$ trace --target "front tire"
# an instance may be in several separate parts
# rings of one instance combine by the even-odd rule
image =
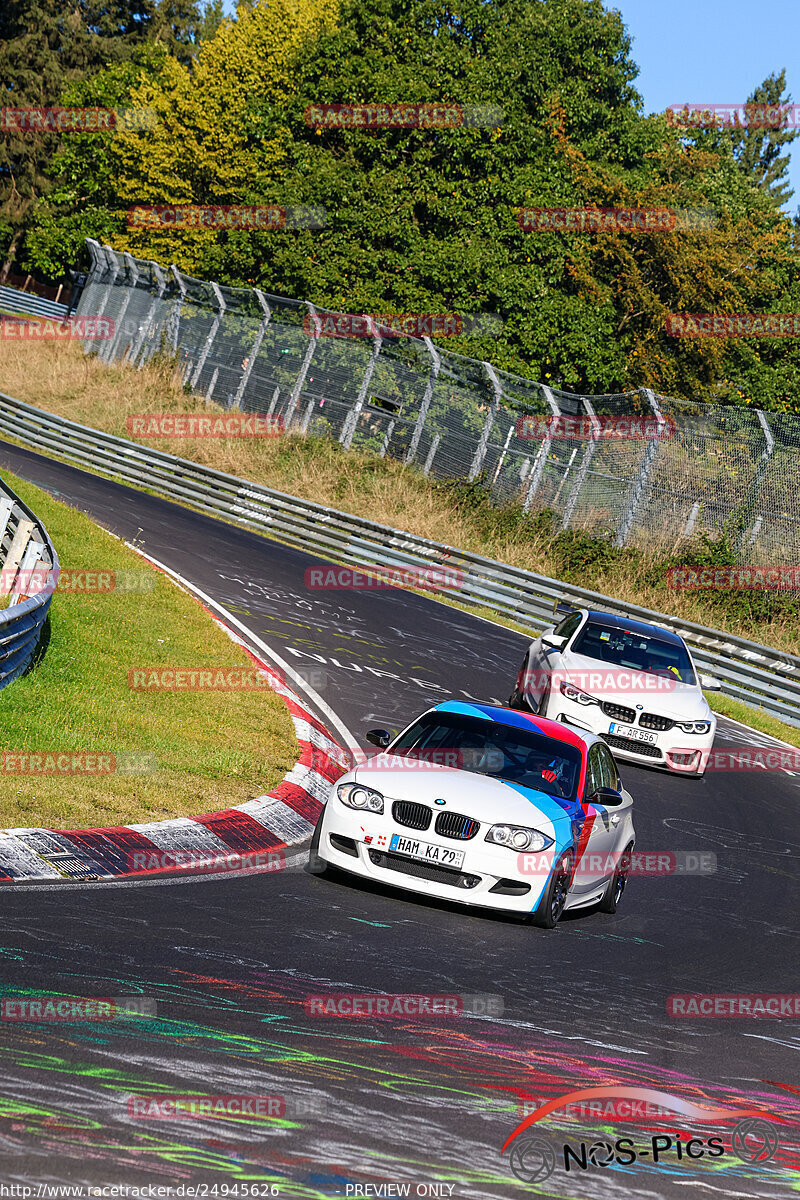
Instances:
[[[614,874],[609,880],[598,906],[598,911],[612,915],[616,912],[625,889],[630,868],[631,855],[634,843],[630,843],[623,852],[618,867]]]
[[[530,706],[525,697],[524,692],[520,687],[520,683],[523,681],[528,670],[528,656],[526,655],[516,680],[514,688],[508,700],[508,707],[516,710],[525,711],[530,711]]]
[[[572,875],[573,853],[572,849],[567,849],[561,852],[559,859],[553,870],[548,885],[532,918],[533,923],[541,928],[553,929],[563,913],[565,907]]]
[[[328,866],[327,862],[320,856],[319,851],[322,825],[325,812],[324,806],[321,811],[314,829],[309,849],[308,870],[313,874],[320,876],[325,874]]]

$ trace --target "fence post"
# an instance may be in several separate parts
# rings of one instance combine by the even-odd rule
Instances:
[[[136,365],[153,322],[157,308],[167,288],[167,280],[161,268],[152,261],[151,265],[157,280],[157,292],[152,301],[146,317],[142,324],[138,337],[132,349],[128,351],[127,359],[131,364]],[[142,362],[137,364],[141,370]]]
[[[210,285],[217,301],[217,307],[214,320],[210,331],[206,338],[201,354],[191,379],[192,390],[196,387],[220,325],[226,306],[223,296],[216,282],[211,280]]]
[[[297,377],[293,386],[284,416],[284,429],[288,431],[296,409],[319,338],[319,322],[316,307],[306,300],[305,304],[309,314],[310,322],[313,332]]]
[[[428,336],[422,338],[431,359],[431,366],[419,412],[405,460],[406,466],[414,461],[427,417],[441,364],[441,357]]]
[[[748,495],[741,509],[744,517],[738,539],[738,551],[742,551],[747,541],[747,530],[745,526],[749,524],[750,517],[754,514],[763,479],[775,449],[775,441],[763,410],[757,409],[755,411],[765,439],[765,447],[760,458],[753,481],[748,490]],[[750,546],[754,543],[760,531],[763,518],[759,518],[757,529],[754,529],[749,540]]]
[[[592,425],[592,433],[565,508],[561,529],[566,530],[569,526],[584,482],[588,473],[589,467],[597,447],[600,433],[600,423],[596,416],[592,405],[587,397],[582,397],[582,402]]]
[[[540,446],[530,473],[523,508],[524,513],[530,512],[534,496],[540,487],[552,443],[552,421],[548,427],[548,431]],[[542,392],[551,412],[551,416],[557,419],[560,415],[560,409],[553,396],[550,388],[541,384]]]
[[[613,545],[618,548],[625,545],[632,530],[636,515],[645,492],[656,458],[662,431],[667,424],[655,395],[650,388],[641,387],[639,390],[646,400],[657,421],[657,429],[655,434],[649,441],[642,460],[638,475],[627,503],[621,514]]]
[[[122,335],[124,318],[130,303],[138,281],[139,273],[135,260],[129,252],[122,252],[130,278],[125,284],[126,294],[118,317],[113,336],[108,339],[107,346],[99,357],[109,365]]]
[[[355,403],[347,415],[343,424],[340,442],[344,450],[350,449],[355,432],[379,355],[382,344],[382,339],[372,318],[368,318],[373,333],[374,341],[373,348],[368,361]]]
[[[493,390],[493,397],[489,409],[472,462],[468,477],[470,481],[474,480],[480,472],[487,450],[490,436],[503,394],[501,385],[493,367],[485,361],[481,364]]]
[[[78,299],[78,305],[74,308],[77,315],[85,315],[80,311],[84,301],[88,298],[90,287],[99,282],[107,267],[106,257],[100,244],[93,238],[86,239],[92,260],[91,266]]]
[[[438,432],[432,440],[423,468],[423,474],[427,477],[430,473],[435,456],[442,436]]]
[[[252,372],[272,315],[272,311],[262,291],[255,287],[253,291],[258,300],[264,314],[252,346],[232,403],[232,408],[240,410],[243,395]]]
[[[104,284],[104,289],[102,298],[96,313],[91,315],[98,321],[97,328],[99,332],[99,318],[102,316],[119,272],[119,262],[114,252],[110,246],[105,245],[101,247],[98,244],[98,251],[104,255],[107,270],[111,269],[111,279]],[[88,353],[91,342],[98,339],[86,338],[83,343],[84,353]]]

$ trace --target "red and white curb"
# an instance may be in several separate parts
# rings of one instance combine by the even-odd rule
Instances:
[[[53,830],[41,828],[14,828],[0,831],[0,884],[67,881],[78,882],[158,875],[185,874],[199,870],[260,868],[274,869],[283,862],[282,851],[309,838],[333,782],[350,768],[350,755],[308,707],[301,695],[287,684],[285,677],[256,654],[225,620],[221,620],[204,604],[212,619],[241,647],[289,708],[300,750],[299,760],[272,792],[232,807],[193,818],[178,818],[157,822],[78,830]],[[151,559],[150,561],[181,586],[187,582]],[[187,585],[183,588],[197,599],[196,590]]]

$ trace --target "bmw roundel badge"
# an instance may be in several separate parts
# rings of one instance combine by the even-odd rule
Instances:
[[[443,806],[447,803],[446,802],[444,798],[435,798],[434,803],[438,806]]]

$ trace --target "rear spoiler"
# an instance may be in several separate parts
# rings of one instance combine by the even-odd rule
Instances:
[[[555,616],[565,616],[571,613],[576,613],[580,611],[580,608],[573,603],[570,603],[566,601],[556,600],[554,603],[553,611]]]

